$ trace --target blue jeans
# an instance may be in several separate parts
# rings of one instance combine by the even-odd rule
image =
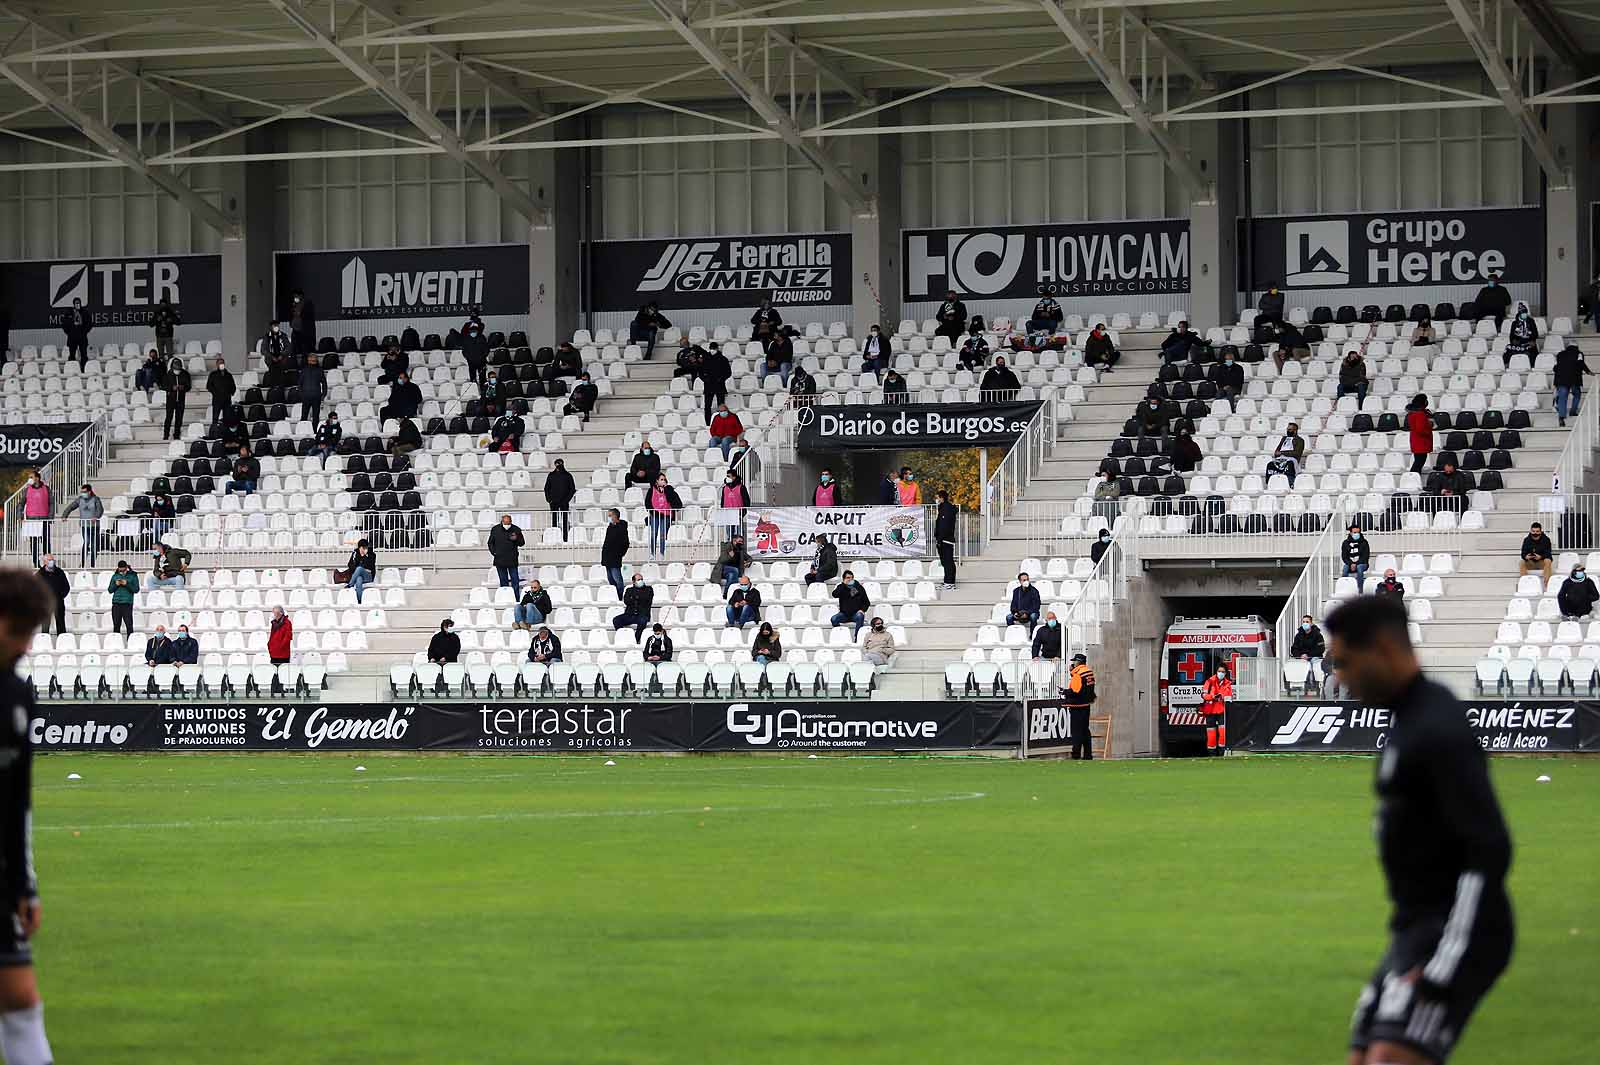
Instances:
[[[668,534],[673,520],[669,513],[659,512],[650,512],[647,516],[647,525],[649,533],[650,552],[652,556],[660,555],[664,556],[667,546]]]
[[[837,627],[842,624],[848,622],[853,624],[853,637],[858,636],[860,628],[865,624],[866,619],[863,611],[856,611],[852,616],[844,613],[835,613],[831,619],[831,625]]]
[[[738,607],[730,606],[726,608],[727,624],[731,626],[741,626],[745,624],[754,623],[757,619],[755,608],[747,603]]]
[[[759,363],[757,369],[758,380],[764,384],[765,378],[771,373],[775,372],[779,374],[782,384],[786,387],[788,386],[792,363],[788,361],[780,362],[776,369],[770,370],[764,357]]]
[[[236,491],[246,494],[253,494],[256,490],[257,481],[251,480],[229,480],[225,486],[225,494],[231,494]]]
[[[737,437],[731,436],[720,437],[716,436],[710,438],[711,446],[720,448],[725,461],[729,458],[732,447],[736,442]]]
[[[1347,387],[1341,385],[1337,391],[1337,398],[1341,398],[1347,394],[1355,394],[1358,399],[1358,406],[1363,406],[1367,397],[1369,385],[1366,383],[1356,385]]]
[[[625,589],[625,583],[622,577],[622,571],[620,566],[606,566],[605,571],[607,580],[615,590],[620,601],[622,597]]]
[[[1582,391],[1581,386],[1559,386],[1555,386],[1555,408],[1559,418],[1563,420],[1570,414],[1575,416],[1579,411]]]
[[[626,611],[613,617],[613,627],[614,631],[632,626],[635,631],[636,642],[641,639],[644,628],[651,623],[648,614],[637,614]]]
[[[1368,565],[1361,565],[1353,566],[1349,564],[1345,564],[1342,568],[1341,576],[1355,576],[1358,586],[1358,592],[1364,592],[1364,582],[1368,569]]]
[[[146,582],[146,588],[153,589],[175,589],[182,590],[185,586],[185,579],[181,574],[166,578],[152,577]]]
[[[724,596],[726,596],[730,587],[739,580],[742,571],[737,567],[725,564],[721,566],[721,585]]]
[[[529,603],[525,604],[518,604],[514,609],[514,620],[518,623],[530,625],[542,624],[545,620],[545,616],[534,604]]]
[[[500,587],[510,587],[520,592],[520,576],[519,567],[515,565],[509,566],[496,565],[496,569]]]
[[[320,457],[321,468],[325,469],[327,460],[329,456],[334,450],[330,447],[319,446],[313,449],[313,453]]]
[[[362,602],[365,586],[373,580],[373,574],[366,567],[358,566],[352,570],[347,587],[354,589],[358,604]]]
[[[770,660],[767,655],[761,654],[763,655],[755,655],[754,661],[759,664],[764,665],[769,664]]]

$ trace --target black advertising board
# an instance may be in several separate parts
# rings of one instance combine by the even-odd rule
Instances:
[[[1132,296],[1189,292],[1190,288],[1189,223],[1185,218],[1160,220],[911,230],[902,231],[903,298],[909,301],[941,300],[951,287],[966,297],[1033,299],[1043,284],[1055,284],[1059,297]]]
[[[332,704],[247,701],[151,702],[39,703],[29,728],[38,750],[464,750],[526,752],[619,751],[945,750],[1016,746],[1019,736],[1016,704],[998,701],[766,701],[762,702],[582,701]]]
[[[221,258],[217,255],[180,255],[106,259],[0,262],[0,298],[9,312],[11,328],[20,330],[60,328],[64,317],[79,299],[90,318],[91,328],[144,326],[164,296],[172,301],[185,324],[209,324],[221,322]]]
[[[90,423],[62,422],[48,425],[0,425],[0,467],[33,466],[43,465],[68,449],[68,445],[88,428]]]
[[[634,311],[648,301],[655,300],[670,320],[673,308],[695,309],[757,306],[763,298],[771,298],[781,314],[784,308],[851,303],[851,235],[818,232],[814,234],[733,236],[591,242],[588,247],[592,310],[603,312]]]
[[[529,309],[529,256],[526,244],[486,244],[463,246],[278,253],[275,257],[275,297],[280,319],[288,320],[290,295],[297,289],[304,292],[319,320],[334,320],[444,317],[465,319],[474,304],[487,316],[526,315]]]
[[[1541,207],[1256,218],[1249,222],[1251,289],[1260,291],[1275,284],[1286,290],[1309,289],[1482,285],[1492,271],[1500,273],[1505,283],[1541,283],[1544,271],[1544,217]]]
[[[802,409],[798,445],[800,450],[891,450],[923,448],[1009,446],[1019,438],[1042,405],[1036,401],[1009,403],[890,405],[818,405]]]
[[[1229,746],[1259,752],[1373,753],[1383,749],[1393,716],[1387,709],[1350,702],[1304,700],[1233,704],[1226,711]],[[1600,750],[1600,703],[1576,699],[1540,701],[1477,700],[1465,703],[1467,717],[1485,750],[1494,753],[1570,752]]]

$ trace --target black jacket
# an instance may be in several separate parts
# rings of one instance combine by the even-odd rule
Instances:
[[[298,377],[298,387],[302,403],[318,402],[326,396],[328,389],[324,372],[320,365],[311,365],[309,363],[301,368]]]
[[[620,567],[629,547],[628,535],[626,522],[619,521],[607,524],[601,554],[601,565],[609,567]]]
[[[498,522],[491,529],[487,539],[487,545],[495,565],[507,567],[518,565],[519,558],[518,551],[526,542],[521,528],[514,523],[508,528]]]
[[[431,662],[438,662],[453,663],[458,660],[461,647],[460,636],[452,632],[447,633],[441,630],[432,635],[427,651],[427,659]]]
[[[46,585],[58,601],[64,601],[71,590],[70,582],[63,568],[58,564],[52,571],[41,566],[37,571],[37,575]]]
[[[274,332],[270,330],[263,337],[261,343],[262,355],[269,361],[275,356],[289,355],[292,346],[290,336],[282,331]]]
[[[345,568],[353,572],[357,567],[367,569],[374,579],[378,576],[378,569],[377,554],[369,547],[367,555],[360,554],[359,549],[353,550]]]
[[[1013,589],[1010,601],[1010,614],[1014,616],[1018,614],[1027,614],[1036,615],[1041,612],[1041,596],[1037,586],[1030,584],[1024,587],[1020,585]]]
[[[1191,330],[1180,331],[1175,326],[1161,345],[1161,350],[1166,360],[1173,361],[1187,357],[1193,345],[1199,342],[1199,336]]]
[[[1320,629],[1313,624],[1309,630],[1297,629],[1290,648],[1290,656],[1297,659],[1302,657],[1319,658],[1323,657],[1326,651],[1325,639]]]
[[[336,449],[342,440],[343,433],[342,426],[337,423],[330,423],[325,421],[317,429],[315,439],[317,444],[331,448]]]
[[[1282,349],[1291,350],[1303,349],[1308,347],[1308,343],[1299,329],[1289,323],[1285,322],[1279,328],[1277,334],[1277,342]]]
[[[653,633],[645,640],[643,654],[647,661],[652,658],[658,658],[662,661],[671,661],[673,656],[673,642],[668,634],[664,633],[658,636]]]
[[[1370,544],[1364,537],[1359,540],[1353,540],[1348,535],[1341,543],[1341,560],[1348,565],[1368,565],[1370,560]]]
[[[629,475],[629,481],[638,484],[652,484],[661,472],[661,457],[653,451],[648,455],[641,451],[636,453],[630,465]]]
[[[837,547],[830,542],[819,546],[813,564],[819,579],[826,580],[835,578],[839,572],[837,557]]]
[[[592,410],[598,399],[598,387],[591,381],[580,381],[571,390],[568,401],[573,408],[579,411],[587,412]]]
[[[879,483],[879,505],[898,505],[898,492],[893,479],[886,477]]]
[[[233,374],[225,369],[214,369],[207,376],[206,390],[215,399],[222,402],[229,402],[237,389],[236,381]]]
[[[776,332],[783,325],[783,319],[776,308],[758,309],[751,315],[750,324],[758,329],[765,324],[770,331]]]
[[[654,591],[652,587],[647,584],[637,585],[630,583],[623,593],[622,602],[626,612],[635,615],[648,617],[653,606]]]
[[[1473,301],[1477,306],[1480,313],[1486,316],[1504,316],[1512,305],[1510,293],[1504,285],[1486,285],[1479,290]]]
[[[1092,564],[1098,566],[1102,557],[1110,547],[1110,541],[1098,539],[1090,547],[1090,559]]]
[[[144,656],[146,663],[158,665],[171,664],[173,660],[172,640],[153,636],[147,640]]]
[[[1374,587],[1372,594],[1376,596],[1394,597],[1403,599],[1405,594],[1405,588],[1403,583],[1397,579],[1392,582],[1387,578]]]
[[[737,584],[731,587],[727,602],[728,607],[736,609],[746,605],[750,606],[755,612],[755,616],[759,621],[762,597],[759,591],[752,585],[748,590]]]
[[[422,441],[420,430],[409,417],[402,417],[395,438],[395,445],[420,448]]]
[[[956,529],[958,510],[955,504],[948,502],[939,502],[937,506],[937,513],[934,534],[937,542],[954,542],[956,538]]]
[[[1231,388],[1237,394],[1242,392],[1244,388],[1244,372],[1242,366],[1235,362],[1230,364],[1224,361],[1214,364],[1208,374],[1208,379],[1220,389]]]
[[[957,299],[943,301],[935,316],[940,325],[957,325],[965,332],[968,317],[967,309],[963,301]]]
[[[1036,320],[1051,321],[1058,327],[1063,320],[1065,315],[1058,302],[1052,297],[1047,296],[1037,302],[1029,320]]]
[[[251,456],[236,459],[234,465],[235,480],[259,482],[261,475],[261,468],[259,460]]]
[[[549,637],[549,656],[553,659],[558,659],[562,657],[561,639],[552,632]],[[541,649],[537,633],[529,646],[528,661],[538,661]]]
[[[576,493],[575,482],[570,472],[564,468],[552,469],[547,475],[543,490],[546,500],[552,509],[560,509],[566,507]]]
[[[1109,333],[1104,333],[1098,336],[1091,335],[1085,343],[1083,352],[1085,361],[1091,363],[1098,361],[1106,361],[1116,354],[1116,349]]]
[[[1557,599],[1561,614],[1566,617],[1579,617],[1588,615],[1593,609],[1596,602],[1600,600],[1600,589],[1594,580],[1589,579],[1579,582],[1568,577],[1563,583],[1558,593]]]
[[[420,389],[414,382],[408,380],[403,383],[397,381],[391,387],[389,399],[389,417],[416,416],[422,402],[422,395]]]
[[[1169,419],[1169,414],[1164,404],[1158,402],[1152,407],[1148,402],[1140,405],[1138,411],[1138,417],[1141,426],[1146,433],[1157,434],[1164,434],[1167,430]]]
[[[980,385],[980,393],[990,393],[1002,391],[1015,391],[1020,389],[1020,382],[1009,366],[995,366],[987,370]]]
[[[1447,490],[1454,496],[1464,496],[1472,490],[1472,478],[1462,470],[1458,469],[1451,474],[1440,471],[1433,474],[1429,479],[1427,486],[1427,493],[1433,495],[1443,495]]]
[[[87,314],[80,309],[75,308],[66,314],[62,326],[69,343],[85,343],[91,328]]]
[[[1258,304],[1258,310],[1261,315],[1276,318],[1282,318],[1285,304],[1284,295],[1281,290],[1277,293],[1267,292],[1263,293]]]
[[[832,594],[839,602],[839,613],[850,616],[857,612],[866,613],[871,607],[871,602],[863,585],[858,580],[853,587],[842,582],[835,588]]]
[[[519,603],[524,605],[531,604],[547,619],[553,611],[553,603],[547,590],[541,587],[538,591],[532,591],[531,586],[524,589]]]
[[[4,766],[0,787],[9,798],[0,817],[0,873],[3,877],[9,906],[14,911],[18,902],[37,895],[31,847],[30,815],[32,758],[31,723],[35,716],[35,700],[32,686],[11,670],[0,671],[0,703],[14,709],[0,726],[0,759]]]
[[[1553,542],[1547,534],[1541,536],[1536,541],[1531,534],[1524,537],[1519,556],[1526,559],[1529,555],[1536,555],[1540,558],[1547,560],[1553,558]]]
[[[702,362],[699,372],[700,377],[711,387],[718,387],[727,381],[732,375],[731,363],[719,349],[708,353]]]
[[[197,664],[199,656],[199,646],[197,641],[191,636],[186,637],[181,635],[169,640],[171,651],[171,660],[173,664]]]
[[[173,333],[176,325],[181,323],[181,319],[177,309],[169,304],[160,304],[153,311],[151,321],[156,337],[170,337]]]
[[[1556,361],[1553,373],[1553,385],[1560,387],[1581,387],[1583,375],[1593,375],[1584,360],[1583,353],[1574,345],[1570,344],[1556,355]]]
[[[1032,653],[1034,657],[1048,660],[1061,658],[1062,634],[1059,624],[1053,626],[1046,622],[1041,624],[1036,628],[1032,644]]]

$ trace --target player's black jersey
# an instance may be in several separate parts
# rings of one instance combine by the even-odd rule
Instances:
[[[32,855],[31,824],[31,768],[32,752],[29,728],[34,709],[33,691],[10,669],[0,669],[0,865],[8,911],[14,909],[16,901],[37,894]]]
[[[1510,936],[1513,916],[1503,883],[1512,856],[1508,831],[1488,776],[1487,759],[1466,718],[1463,706],[1443,687],[1420,675],[1394,703],[1392,727],[1377,767],[1378,818],[1376,827],[1379,850],[1393,905],[1391,925],[1397,936],[1412,931],[1437,934],[1439,943],[1424,968],[1424,979],[1439,987],[1449,986],[1457,964],[1476,936]]]

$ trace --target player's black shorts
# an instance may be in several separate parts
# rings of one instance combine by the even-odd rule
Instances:
[[[0,967],[11,967],[33,965],[33,960],[30,943],[24,934],[20,920],[15,914],[11,914],[8,920],[0,920]]]
[[[1360,1050],[1377,1041],[1405,1045],[1441,1064],[1446,1061],[1474,1011],[1509,962],[1513,939],[1511,930],[1474,928],[1447,989],[1438,990],[1423,982],[1410,982],[1405,977],[1415,969],[1427,966],[1441,939],[1442,927],[1430,926],[1397,932],[1370,982],[1361,989],[1352,1023],[1351,1046]]]

